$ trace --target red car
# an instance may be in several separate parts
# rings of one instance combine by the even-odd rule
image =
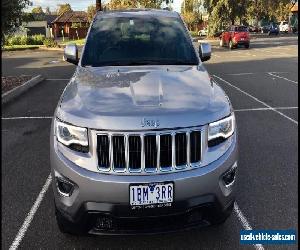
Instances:
[[[231,49],[232,49],[238,46],[238,45],[242,45],[246,48],[249,48],[250,44],[250,37],[248,29],[246,26],[231,26],[220,35],[220,46],[222,47],[226,45],[227,46]]]

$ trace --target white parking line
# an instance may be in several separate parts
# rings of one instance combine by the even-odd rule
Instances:
[[[53,78],[49,78],[44,80],[51,81],[66,81],[71,79],[67,78],[69,79],[58,78],[58,79]]]
[[[9,249],[9,250],[13,250],[17,249],[20,244],[34,217],[34,216],[38,209],[44,197],[44,196],[48,189],[51,183],[52,179],[51,175],[50,173],[43,187],[33,205],[26,217],[14,240]]]
[[[35,117],[3,117],[0,119],[5,120],[12,120],[27,119],[51,119],[54,117],[50,116],[37,116]]]
[[[242,212],[239,207],[237,203],[235,201],[234,204],[234,211],[235,213],[242,225],[245,230],[253,230],[247,219]],[[262,250],[265,248],[260,244],[255,244],[254,247],[257,249]]]
[[[213,75],[215,77],[225,83],[233,88],[234,88],[239,91],[253,99],[258,102],[269,108],[273,111],[284,117],[289,120],[296,124],[298,127],[298,122],[295,120],[286,115],[279,111],[275,109],[266,103],[262,101],[248,93],[225,80],[220,77]]]
[[[275,107],[271,108],[257,108],[241,109],[235,109],[234,112],[252,111],[266,111],[271,110],[272,112],[272,109],[279,110],[283,110],[298,109],[298,107]]]
[[[274,77],[280,78],[285,80],[291,82],[298,84],[298,82],[296,81],[294,81],[284,77],[273,74],[277,72],[268,72],[268,74]]]

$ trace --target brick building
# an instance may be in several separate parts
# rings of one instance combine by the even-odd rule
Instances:
[[[65,37],[69,37],[70,39],[83,38],[86,36],[89,24],[88,20],[87,13],[83,11],[67,11],[59,16],[52,22],[53,34],[55,38],[64,36]]]

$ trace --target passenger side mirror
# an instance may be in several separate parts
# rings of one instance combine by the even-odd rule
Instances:
[[[66,61],[74,64],[77,65],[79,61],[78,54],[78,49],[76,44],[70,44],[66,45],[66,46],[64,50],[64,60]]]
[[[200,43],[199,50],[199,55],[202,62],[209,60],[211,57],[211,45],[208,43]]]

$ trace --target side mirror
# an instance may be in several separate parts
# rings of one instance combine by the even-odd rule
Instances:
[[[67,44],[64,50],[64,60],[66,61],[74,64],[77,65],[79,61],[78,54],[78,49],[76,44],[69,44],[68,46]]]
[[[209,60],[211,57],[211,45],[208,43],[201,43],[199,47],[199,55],[202,62],[205,61]]]

